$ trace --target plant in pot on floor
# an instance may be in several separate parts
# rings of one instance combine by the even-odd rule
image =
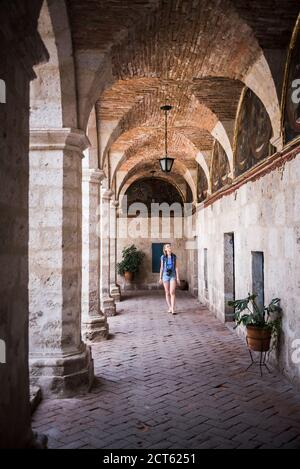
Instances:
[[[269,305],[262,308],[258,306],[256,299],[257,299],[257,294],[249,294],[247,298],[228,302],[228,305],[234,308],[235,312],[234,317],[236,324],[235,328],[241,325],[245,326],[247,331],[247,342],[250,350],[258,352],[267,352],[276,347],[281,329],[281,322],[282,310],[280,306],[280,299],[276,298],[271,301]]]
[[[124,248],[122,252],[122,261],[119,263],[117,265],[119,275],[124,276],[126,281],[132,281],[135,273],[137,273],[144,257],[144,253],[141,251],[139,251],[135,245],[131,245],[131,246]]]

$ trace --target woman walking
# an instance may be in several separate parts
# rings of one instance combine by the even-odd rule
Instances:
[[[173,315],[176,314],[175,309],[175,301],[176,283],[180,284],[178,265],[176,255],[172,251],[171,244],[169,243],[164,245],[163,252],[165,253],[161,256],[160,279],[160,284],[163,283],[165,291],[167,306],[168,304],[168,312],[172,313]]]

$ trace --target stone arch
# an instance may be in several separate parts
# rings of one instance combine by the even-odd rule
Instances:
[[[183,162],[176,160],[176,166],[173,167],[172,172],[175,177],[175,181],[178,176],[183,179],[189,187],[192,193],[193,199],[195,202],[196,198],[196,166],[193,171],[185,166]],[[137,178],[141,174],[139,173],[146,169],[143,163],[139,163],[137,164],[133,164],[131,169],[128,171],[119,171],[116,185],[117,189],[118,198],[119,198],[124,186],[128,180],[136,175]],[[160,172],[160,168],[155,159],[157,159],[157,155],[154,155],[154,159],[151,162],[151,169],[153,169],[153,163],[158,165],[156,166],[157,172]]]
[[[99,159],[99,151],[98,132],[97,125],[96,112],[95,107],[91,112],[90,116],[87,129],[87,136],[90,143],[90,147],[84,151],[84,156],[82,164],[83,169],[95,170],[100,168]]]
[[[273,137],[271,142],[279,151],[283,147],[281,127],[281,109],[275,83],[268,63],[264,55],[262,55],[249,70],[243,80],[246,86],[254,92],[263,104],[269,116],[273,131]]]
[[[179,186],[180,179],[186,183],[190,190],[193,196],[193,200],[195,201],[195,183],[191,174],[189,170],[182,164],[179,166],[179,170],[171,180],[167,175],[161,174],[155,178],[157,178],[171,182],[177,189],[181,194],[182,192]],[[145,165],[141,164],[134,167],[128,174],[124,174],[123,179],[119,182],[117,196],[117,200],[122,201],[123,196],[125,195],[126,191],[131,184],[142,177],[141,172],[145,170]],[[152,164],[150,168],[153,168]]]
[[[167,187],[171,187],[173,191],[176,191],[175,195],[179,194],[178,195],[182,204],[185,202],[185,197],[181,188],[177,185],[171,180],[167,178],[162,177],[158,177],[154,177],[155,182],[162,182]],[[151,179],[153,178],[141,175],[133,179],[129,182],[131,183],[126,184],[126,191],[124,186],[124,191],[122,199],[120,196],[120,203],[122,206],[122,202],[123,198],[131,188],[135,185],[140,182],[146,182],[146,184],[153,180]],[[158,187],[155,188],[158,189]],[[179,202],[179,200],[176,201]],[[156,192],[155,195],[156,197]]]
[[[38,29],[40,35],[49,53],[49,62],[36,66],[34,70],[37,77],[31,84],[31,95],[30,99],[31,103],[30,124],[31,129],[42,128],[77,128],[77,105],[75,71],[73,56],[73,51],[71,34],[66,6],[64,0],[57,2],[54,0],[44,0],[40,15]]]

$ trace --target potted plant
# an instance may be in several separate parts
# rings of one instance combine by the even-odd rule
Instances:
[[[119,263],[117,265],[119,275],[124,276],[127,281],[132,281],[135,273],[137,273],[144,256],[144,254],[141,250],[140,252],[135,245],[131,245],[131,246],[124,248],[122,252],[122,261]]]
[[[264,352],[269,352],[272,338],[273,340],[273,348],[277,343],[278,338],[281,328],[281,318],[282,310],[280,306],[280,299],[276,298],[271,301],[269,305],[262,308],[258,306],[256,301],[257,295],[249,293],[248,297],[244,299],[228,302],[229,306],[233,307],[235,311],[234,315],[234,319],[236,323],[235,329],[240,325],[245,325],[247,332],[247,341],[249,349],[253,351]]]

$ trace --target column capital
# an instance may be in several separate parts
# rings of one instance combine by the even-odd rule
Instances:
[[[120,204],[119,205],[119,201],[117,200],[111,200],[111,204],[114,209],[118,209]]]
[[[85,133],[81,129],[65,128],[53,128],[51,129],[32,129],[30,132],[30,150],[42,151],[55,150],[65,150],[74,151],[82,154],[84,150],[91,146],[88,138]]]
[[[83,168],[82,173],[82,178],[83,182],[87,182],[91,183],[100,184],[103,179],[105,178],[105,174],[103,170],[97,169]]]
[[[114,192],[110,189],[105,188],[101,188],[101,198],[105,200],[109,200],[109,202],[112,198],[114,194]]]

